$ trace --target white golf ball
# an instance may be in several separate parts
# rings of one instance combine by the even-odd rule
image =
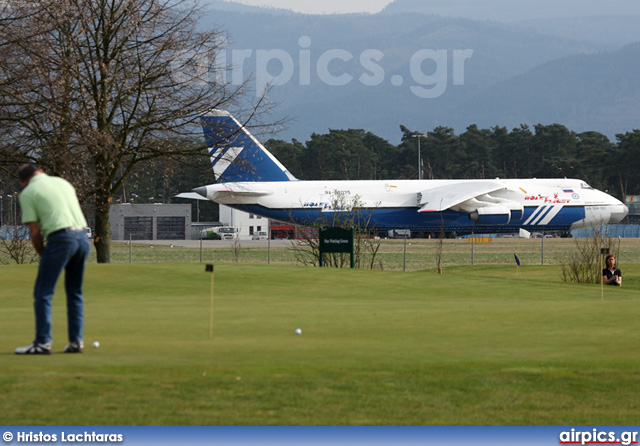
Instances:
[[[98,348],[100,345],[101,344],[97,341],[95,341],[94,343],[93,341],[93,346],[94,348]]]
[[[298,327],[295,331],[295,334],[300,335],[302,332],[303,331],[299,328]]]

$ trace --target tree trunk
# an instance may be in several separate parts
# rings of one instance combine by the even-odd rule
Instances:
[[[109,219],[109,212],[111,200],[111,197],[104,196],[103,194],[96,194],[95,219],[95,233],[94,244],[96,251],[97,263],[111,263],[111,242],[112,234]]]
[[[623,202],[626,202],[626,195],[627,189],[626,185],[627,183],[626,179],[623,178],[623,174],[619,172],[618,177],[619,181],[621,198]]]

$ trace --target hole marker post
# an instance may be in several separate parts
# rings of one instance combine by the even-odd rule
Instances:
[[[609,267],[604,263],[605,256],[609,254],[609,248],[601,248],[600,252],[601,254],[600,258],[601,262],[600,266],[602,269],[603,272],[605,267]],[[604,277],[602,273],[601,273],[600,277],[601,289],[601,301],[604,302]]]
[[[205,270],[207,272],[211,272],[210,300],[210,311],[209,338],[212,339],[213,337],[213,316],[214,294],[214,264],[207,264]]]

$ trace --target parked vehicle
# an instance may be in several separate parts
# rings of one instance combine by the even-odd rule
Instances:
[[[411,230],[407,229],[395,229],[393,230],[389,230],[388,233],[388,238],[401,239],[407,238],[411,238]]]
[[[209,228],[201,231],[202,236],[204,239],[215,240],[232,240],[238,238],[238,229],[234,227],[223,227],[219,227]]]

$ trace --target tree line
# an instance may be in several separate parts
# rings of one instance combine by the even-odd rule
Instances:
[[[440,126],[424,134],[400,125],[402,136],[400,144],[394,145],[370,132],[358,129],[332,130],[324,134],[313,134],[305,144],[295,140],[288,142],[272,138],[264,145],[299,179],[332,180],[417,179],[421,168],[421,177],[425,179],[549,178],[579,178],[622,199],[627,195],[640,194],[640,129],[617,135],[616,142],[611,142],[606,135],[592,131],[577,133],[559,124],[529,126],[524,124],[511,130],[498,126],[488,129],[481,129],[471,124],[464,133],[456,134],[452,128]],[[420,167],[417,159],[420,152]]]

